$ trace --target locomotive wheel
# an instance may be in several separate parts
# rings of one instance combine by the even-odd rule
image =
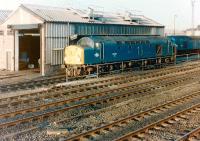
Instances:
[[[158,58],[156,63],[159,64],[161,64],[162,60],[161,62],[161,58]]]
[[[129,62],[128,65],[128,67],[131,67],[132,66],[132,62]]]
[[[110,72],[111,71],[114,69],[113,65],[110,65],[109,68]]]
[[[171,62],[175,61],[175,56],[173,57],[171,57]]]
[[[147,66],[148,62],[146,59],[144,62],[145,66]]]
[[[87,70],[87,74],[90,75],[92,73],[93,69],[92,67],[88,67]]]
[[[68,77],[72,77],[73,75],[73,69],[69,68],[67,70],[66,68],[66,73]]]
[[[81,68],[78,68],[77,71],[77,76],[81,76],[82,75],[81,72]]]
[[[85,73],[84,68],[81,67],[80,70],[80,74],[82,77]]]
[[[170,62],[169,58],[165,58],[165,63],[169,63]]]
[[[128,65],[125,63],[123,65],[123,69],[126,69]]]
[[[67,76],[71,77],[71,72],[69,70],[67,73]]]

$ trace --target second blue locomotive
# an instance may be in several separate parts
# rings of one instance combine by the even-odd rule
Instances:
[[[177,51],[177,55],[192,54],[197,53],[195,54],[200,53],[200,37],[194,36],[196,37],[192,36],[194,37],[190,36],[184,36],[178,35],[180,36],[170,36],[168,37],[170,41],[171,40],[174,44],[176,44]]]

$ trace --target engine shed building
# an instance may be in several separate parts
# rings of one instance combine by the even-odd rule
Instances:
[[[3,30],[5,34],[3,35],[4,41],[0,45],[1,52],[0,53],[0,60],[2,60],[0,65],[0,69],[6,69],[14,71],[17,71],[30,68],[30,67],[39,68],[42,75],[44,75],[56,69],[59,69],[63,62],[63,50],[65,46],[75,43],[77,39],[84,36],[101,35],[149,35],[164,36],[164,26],[142,15],[134,15],[128,12],[123,14],[119,13],[108,13],[90,8],[89,10],[84,10],[69,8],[64,8],[50,7],[34,5],[21,5],[7,18],[5,22],[0,25]],[[10,58],[6,57],[7,53],[6,49],[10,51]],[[8,62],[5,58],[10,59],[10,65],[8,68]]]

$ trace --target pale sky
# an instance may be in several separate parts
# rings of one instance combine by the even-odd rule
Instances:
[[[19,4],[21,3],[32,4],[47,5],[60,7],[65,7],[86,8],[92,5],[98,6],[105,11],[124,11],[128,10],[135,11],[141,11],[136,13],[138,14],[142,14],[157,21],[162,24],[166,26],[166,28],[173,28],[174,17],[175,13],[177,15],[176,22],[176,28],[181,30],[183,29],[190,28],[191,26],[191,14],[192,16],[191,0],[0,0],[0,9],[16,9]],[[195,7],[195,25],[196,25],[200,24],[200,0],[196,0]]]

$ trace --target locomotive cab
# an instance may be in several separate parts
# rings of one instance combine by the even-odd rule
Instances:
[[[84,64],[89,65],[98,64],[103,62],[104,56],[104,52],[103,43],[101,42],[96,42],[90,38],[88,37],[84,37],[78,41],[77,44],[79,46],[83,47],[84,49]]]

